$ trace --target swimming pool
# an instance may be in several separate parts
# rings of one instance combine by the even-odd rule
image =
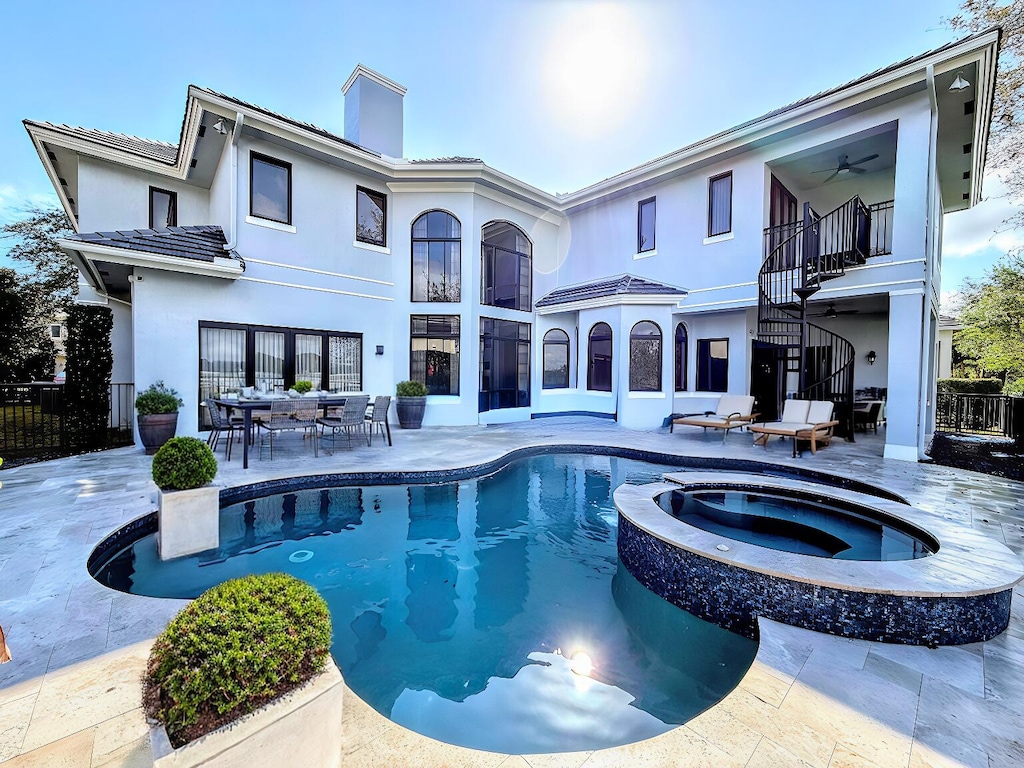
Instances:
[[[123,591],[159,597],[194,597],[216,583],[248,573],[287,571],[315,585],[328,602],[334,621],[333,654],[352,691],[398,724],[446,742],[495,752],[536,753],[600,749],[649,738],[674,728],[720,700],[739,682],[754,658],[756,643],[678,609],[646,589],[619,563],[616,551],[617,514],[610,496],[616,485],[656,481],[670,467],[607,456],[554,454],[513,461],[489,476],[433,485],[347,487],[301,491],[256,499],[223,508],[219,550],[161,563],[152,533],[129,544],[92,569],[98,581]]]

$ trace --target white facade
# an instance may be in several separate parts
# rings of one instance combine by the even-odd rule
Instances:
[[[608,416],[631,428],[656,428],[671,413],[711,410],[723,392],[750,392],[753,342],[758,339],[758,273],[766,256],[766,228],[774,223],[773,178],[792,195],[794,205],[826,214],[856,195],[872,208],[874,245],[870,258],[824,285],[808,306],[811,321],[846,338],[857,352],[852,376],[857,390],[883,390],[887,398],[886,456],[916,460],[926,442],[935,381],[942,214],[978,201],[996,40],[993,33],[968,39],[787,108],[567,196],[550,195],[464,157],[420,162],[402,160],[402,87],[360,66],[346,85],[346,135],[374,153],[310,126],[206,90],[191,88],[180,146],[173,152],[156,147],[131,148],[64,126],[27,122],[28,131],[79,233],[144,230],[150,226],[150,187],[176,195],[176,226],[219,225],[228,241],[221,257],[205,261],[77,240],[64,241],[84,274],[80,300],[108,303],[115,311],[115,381],[134,381],[139,389],[161,378],[186,400],[178,430],[189,435],[200,430],[201,324],[219,323],[258,329],[307,329],[362,337],[359,388],[370,395],[392,393],[396,382],[411,377],[411,317],[427,315],[460,318],[458,376],[449,379],[450,393],[430,396],[425,424],[488,424],[573,411]],[[459,223],[459,301],[415,301],[413,222],[434,209],[452,214]],[[483,229],[493,221],[517,227],[532,254],[530,304],[518,310],[484,302]],[[250,187],[254,155],[290,166],[287,218],[278,222],[253,213]],[[683,290],[672,294],[587,295],[551,306],[536,306],[550,292],[626,274]],[[652,363],[640,391],[630,391],[631,329],[647,321],[661,329],[660,364]],[[386,199],[384,246],[358,241],[357,187]],[[594,377],[612,384],[588,389],[588,335],[598,322],[612,329],[610,368]],[[559,328],[569,336],[567,381],[545,387],[544,335]],[[527,324],[530,342],[482,351],[481,318]],[[730,172],[728,231],[710,237],[709,182]],[[529,376],[529,383],[481,398],[481,382],[512,365]],[[654,248],[639,252],[638,203],[655,198]],[[728,358],[716,369],[714,390],[697,388],[710,363],[709,340],[728,340]],[[677,382],[674,337],[680,323],[686,331],[685,383]],[[863,168],[824,181],[844,157]],[[947,90],[956,71],[973,83],[969,93]],[[965,101],[979,105],[965,119]]]

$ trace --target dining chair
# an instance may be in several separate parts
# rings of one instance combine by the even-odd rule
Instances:
[[[261,460],[265,434],[269,436],[270,459],[273,460],[274,435],[286,431],[300,431],[311,434],[313,443],[314,455],[318,457],[318,443],[316,433],[319,405],[317,400],[312,398],[302,399],[281,399],[271,401],[271,406],[269,419],[257,423],[260,437],[259,454]]]
[[[383,440],[386,437],[388,445],[392,447],[392,442],[389,423],[387,418],[391,400],[391,396],[377,396],[374,401],[371,411],[365,415],[366,425],[369,431],[368,442],[372,445],[373,434],[375,429],[380,432]]]
[[[366,413],[369,400],[369,396],[353,396],[347,398],[340,414],[336,416],[326,416],[317,420],[321,428],[321,439],[325,438],[325,430],[329,428],[331,432],[331,438],[332,450],[336,445],[337,437],[340,431],[346,431],[349,447],[351,447],[353,430],[363,431],[365,427]]]
[[[235,433],[241,434],[243,430],[242,425],[228,416],[211,397],[203,401],[207,409],[211,426],[211,432],[207,439],[207,443],[215,454],[222,433],[227,433],[226,460],[230,461],[232,444]]]

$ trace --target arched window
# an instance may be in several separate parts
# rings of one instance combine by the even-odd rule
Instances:
[[[482,230],[482,271],[481,304],[525,311],[532,311],[532,245],[524,233],[517,227],[507,222],[497,221],[485,225]]]
[[[679,392],[687,390],[688,336],[686,327],[682,322],[676,325],[674,340],[675,391]]]
[[[588,375],[587,386],[588,390],[603,391],[612,391],[612,331],[608,324],[602,322],[594,325],[589,333],[588,350]]]
[[[451,214],[440,210],[424,212],[412,224],[412,285],[411,300],[415,302],[459,302],[461,297],[461,223]]]
[[[542,385],[543,389],[558,388],[566,388],[570,386],[569,365],[569,336],[563,329],[551,329],[543,336],[543,378]]]
[[[649,321],[640,321],[632,329],[630,335],[630,350],[629,369],[630,391],[661,391],[662,373],[662,335],[659,326]]]

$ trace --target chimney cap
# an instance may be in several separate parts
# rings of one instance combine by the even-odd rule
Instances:
[[[361,64],[358,64],[343,86],[342,91],[343,95],[347,93],[359,76],[363,76],[372,81],[396,93],[400,96],[404,96],[408,90],[405,87],[377,72],[368,68]]]

